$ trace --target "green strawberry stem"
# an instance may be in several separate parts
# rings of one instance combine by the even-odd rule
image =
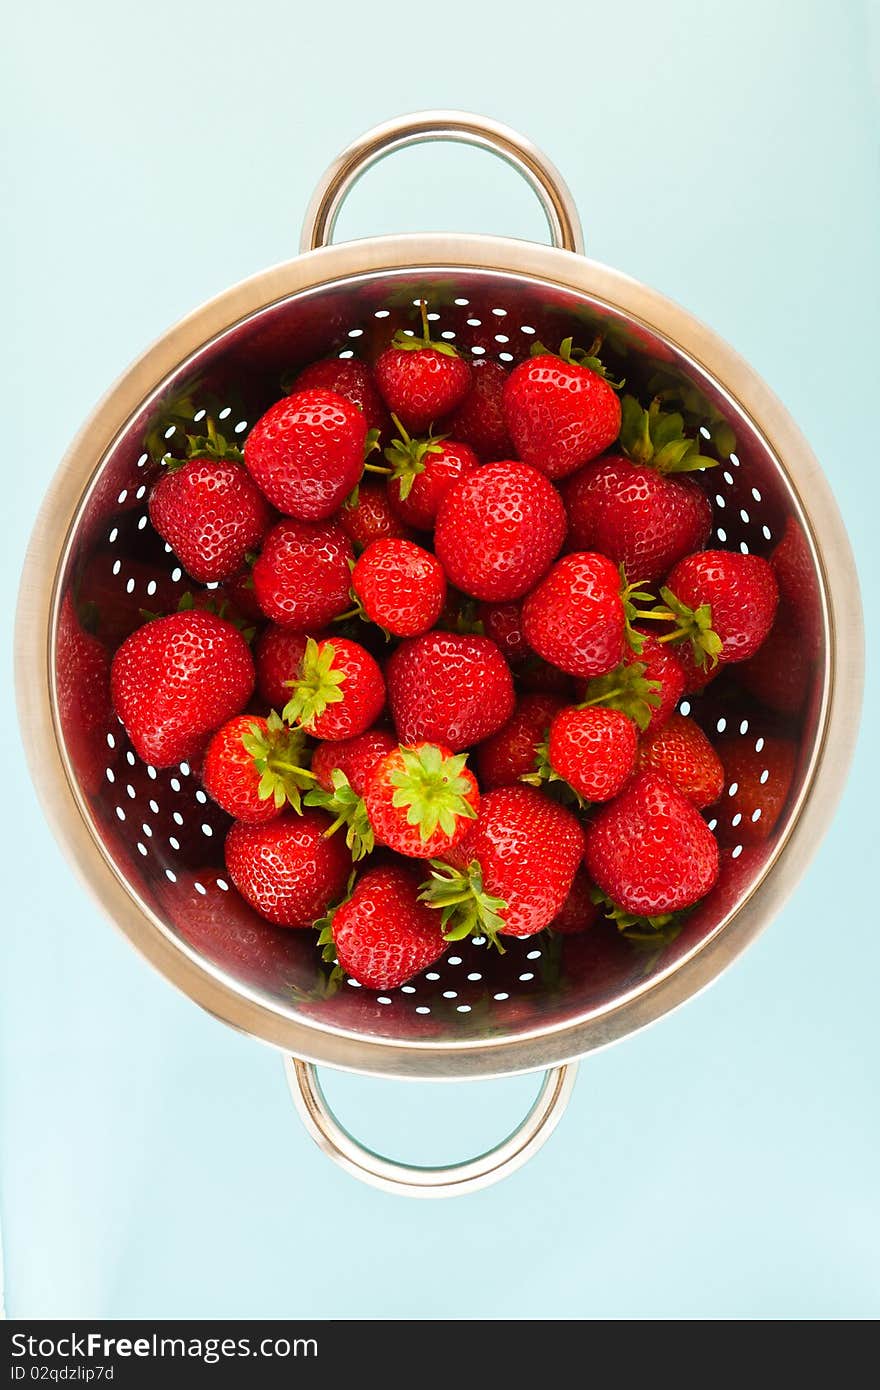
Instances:
[[[676,920],[681,914],[669,913],[646,916],[628,912],[617,904],[599,888],[594,886],[590,894],[592,902],[601,907],[608,920],[613,922],[620,932],[632,940],[647,940],[656,942],[663,930]]]
[[[659,399],[655,397],[645,410],[634,396],[625,395],[621,403],[621,426],[619,440],[621,448],[634,463],[650,466],[662,474],[693,472],[717,466],[719,460],[701,454],[698,439],[688,438],[684,432],[684,419],[680,413],[661,410]]]
[[[709,661],[710,669],[716,666],[723,647],[721,639],[712,627],[712,612],[710,604],[703,604],[694,609],[684,603],[665,585],[660,591],[660,596],[666,606],[640,614],[642,618],[675,623],[674,629],[657,637],[660,643],[690,641],[696,665],[701,668]]]
[[[451,840],[457,831],[459,818],[476,819],[477,813],[468,798],[472,790],[472,781],[462,775],[467,765],[467,754],[445,755],[436,745],[426,744],[418,748],[400,747],[400,765],[390,773],[389,780],[393,787],[392,804],[395,808],[406,809],[406,824],[418,828],[420,839],[425,844],[439,829]]]
[[[444,435],[435,435],[431,432],[424,438],[413,438],[396,415],[392,414],[392,420],[399,435],[384,452],[384,456],[392,467],[386,471],[399,482],[399,495],[401,500],[406,500],[417,476],[425,471],[428,455],[442,453],[442,440],[448,437]]]
[[[375,839],[363,799],[355,793],[343,771],[337,768],[331,772],[332,790],[316,787],[309,791],[305,798],[305,805],[321,807],[335,818],[323,834],[328,837],[346,826],[346,843],[355,861],[362,859],[375,848]]]
[[[290,729],[273,710],[267,718],[265,732],[255,720],[241,738],[242,747],[252,758],[255,769],[259,773],[258,796],[263,800],[272,799],[279,810],[287,803],[299,814],[302,810],[301,793],[315,781],[315,775],[301,764],[305,741],[301,731]]]
[[[547,790],[551,795],[555,790],[557,794],[556,799],[564,803],[573,803],[585,810],[591,804],[555,770],[550,762],[549,749],[549,739],[545,737],[544,741],[536,745],[536,756],[535,767],[532,772],[520,775],[519,780],[530,785]]]
[[[419,304],[422,332],[421,336],[411,335],[401,329],[393,336],[392,345],[395,349],[408,351],[430,349],[447,356],[458,357],[459,353],[451,344],[443,340],[432,340],[430,334],[427,299],[420,299]]]
[[[645,677],[647,667],[644,662],[625,662],[605,675],[591,679],[585,687],[585,698],[578,707],[587,708],[600,706],[619,710],[632,719],[643,733],[647,729],[653,710],[661,703],[660,682]]]
[[[345,697],[340,687],[346,680],[346,672],[334,669],[336,650],[330,641],[324,641],[320,645],[312,638],[308,638],[298,679],[291,683],[292,694],[283,712],[283,718],[289,724],[298,724],[309,730],[330,704],[341,702]]]
[[[636,631],[633,626],[634,621],[641,615],[641,611],[635,605],[634,600],[641,602],[655,602],[654,596],[651,592],[640,587],[641,580],[629,584],[624,566],[620,564],[619,569],[621,584],[620,595],[624,611],[625,638],[629,646],[637,655],[641,654],[644,643],[644,635]]]
[[[333,919],[340,908],[350,901],[353,894],[357,878],[357,872],[353,869],[348,880],[345,892],[338,902],[331,906],[322,917],[315,921],[314,926],[318,933],[317,945],[322,948],[322,959],[329,963],[336,962],[336,954],[335,941],[333,933]],[[337,971],[331,973],[331,981]],[[337,967],[342,975],[341,967]]]
[[[431,859],[431,877],[420,886],[420,900],[441,911],[441,922],[446,940],[450,942],[463,939],[469,935],[485,936],[488,942],[503,954],[504,948],[498,936],[506,923],[502,915],[508,907],[506,900],[489,894],[484,890],[481,868],[477,860],[472,860],[465,871],[456,870],[442,861]]]

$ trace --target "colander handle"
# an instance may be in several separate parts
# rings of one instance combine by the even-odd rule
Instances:
[[[285,1069],[293,1100],[306,1129],[324,1153],[351,1175],[372,1186],[404,1196],[428,1198],[457,1196],[494,1184],[527,1162],[544,1144],[557,1125],[570,1098],[576,1076],[577,1064],[562,1065],[547,1071],[538,1096],[522,1123],[500,1144],[476,1158],[462,1163],[434,1168],[408,1165],[380,1156],[359,1143],[336,1119],[323,1093],[314,1064],[287,1055]]]
[[[341,207],[354,185],[368,169],[393,152],[412,145],[436,140],[477,146],[501,157],[526,180],[543,206],[553,246],[583,255],[583,235],[579,216],[569,189],[557,169],[537,148],[513,129],[484,117],[466,112],[440,110],[420,112],[403,116],[374,127],[345,149],[327,170],[316,189],[305,216],[300,245],[302,251],[314,250],[330,243]]]

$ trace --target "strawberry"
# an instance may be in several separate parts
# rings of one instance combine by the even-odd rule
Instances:
[[[712,888],[718,876],[719,856],[717,842],[696,809],[687,801],[668,779],[653,772],[640,772],[615,800],[601,810],[586,830],[586,869],[603,893],[627,913],[649,916],[670,913],[692,905]]]
[[[332,391],[314,388],[300,391],[275,403],[253,426],[244,445],[245,464],[259,488],[279,511],[305,521],[320,521],[333,515],[358,482],[363,471],[367,433],[367,421],[361,410],[348,399]]]
[[[367,814],[377,840],[403,855],[422,859],[440,856],[463,838],[477,814],[480,796],[476,780],[466,765],[467,754],[454,754],[447,747],[432,743],[420,743],[410,747],[398,747],[376,764],[367,777],[364,793]]]
[[[400,521],[392,508],[384,480],[365,477],[346,501],[338,515],[339,524],[352,542],[362,548],[376,540],[393,537],[410,540],[415,538],[412,529]]]
[[[321,627],[346,610],[349,603],[350,577],[350,562],[354,558],[350,541],[338,524],[330,522],[312,523],[286,519],[276,525],[267,535],[262,552],[253,566],[253,581],[257,600],[262,610],[273,622],[302,631]]]
[[[172,548],[187,573],[200,583],[221,582],[232,577],[243,568],[248,553],[259,546],[272,520],[270,505],[243,465],[241,451],[226,442],[209,419],[205,438],[188,437],[188,459],[182,461],[167,457],[165,470],[151,490],[148,506],[151,525]]]
[[[264,823],[276,817],[289,805],[298,811],[301,804],[301,791],[311,786],[315,778],[302,765],[305,752],[303,734],[287,727],[273,710],[267,719],[249,715],[238,716],[224,724],[211,738],[206,751],[201,775],[204,789],[220,807],[235,819],[252,824]]]
[[[466,593],[482,600],[498,601],[516,599],[532,588],[560,551],[566,528],[564,508],[554,488],[540,472],[524,463],[509,461],[488,464],[461,479],[450,488],[440,505],[435,532],[435,548],[450,581]]]
[[[754,656],[737,666],[736,673],[738,682],[764,705],[779,713],[797,715],[803,708],[809,689],[813,666],[809,643],[802,634],[787,602],[781,600],[773,627],[765,641]]]
[[[254,666],[247,643],[232,623],[211,614],[195,611],[184,611],[147,622],[124,641],[112,661],[111,682],[113,705],[139,757],[155,767],[165,767],[200,755],[208,735],[246,706],[254,689]]]
[[[583,932],[594,926],[600,915],[600,909],[593,897],[593,886],[585,870],[581,867],[575,875],[569,895],[559,912],[549,925],[551,931],[564,935],[571,935]]]
[[[352,588],[367,618],[394,636],[411,637],[426,632],[434,626],[443,609],[446,597],[446,580],[443,568],[434,555],[410,541],[390,538],[372,542],[357,560],[351,578]]]
[[[299,725],[314,737],[324,740],[346,740],[364,732],[375,722],[385,703],[385,685],[381,670],[373,657],[359,644],[344,638],[335,637],[318,642],[309,637],[298,675],[283,713],[285,723]]]
[[[684,692],[689,695],[701,693],[718,675],[722,669],[720,664],[712,664],[712,657],[704,657],[698,646],[698,656],[692,644],[687,641],[675,647],[675,656],[682,674]]]
[[[447,948],[438,915],[419,901],[419,878],[409,866],[395,864],[371,869],[359,878],[350,897],[328,914],[319,940],[334,956],[345,973],[367,988],[378,990],[396,988],[438,960]]]
[[[511,716],[499,731],[481,742],[476,752],[476,766],[480,784],[485,791],[507,785],[515,785],[520,778],[535,771],[538,747],[545,741],[552,720],[564,707],[564,699],[552,694],[531,693],[521,696]]]
[[[390,425],[388,414],[371,370],[367,364],[354,358],[340,358],[336,357],[319,360],[307,366],[294,379],[293,390],[298,393],[308,389],[317,388],[337,394],[354,404],[364,415],[368,431],[375,431],[377,437],[386,432]]]
[[[545,659],[569,674],[582,677],[601,676],[616,667],[624,657],[627,639],[630,590],[623,585],[618,568],[605,556],[589,552],[578,552],[565,556],[556,563],[523,604],[523,625],[526,638],[532,649]]]
[[[717,836],[722,843],[732,844],[755,845],[768,839],[774,830],[789,796],[797,763],[797,745],[790,739],[774,736],[767,736],[753,742],[742,737],[728,737],[717,740],[716,750],[723,764],[727,793],[718,810]]]
[[[724,771],[719,757],[703,731],[693,720],[674,712],[662,727],[645,735],[641,741],[638,752],[638,765],[640,769],[654,771],[666,777],[686,799],[699,809],[712,805],[721,795],[724,785]]]
[[[423,899],[441,911],[447,940],[458,940],[472,933],[486,936],[497,947],[499,933],[527,938],[547,926],[564,906],[583,855],[584,839],[581,826],[569,810],[532,787],[520,786],[494,789],[482,798],[478,818],[462,841],[445,854],[443,861],[432,860],[432,873],[422,890]]]
[[[289,810],[267,824],[253,825],[237,822],[230,828],[225,845],[225,859],[230,878],[244,899],[262,916],[279,926],[310,927],[342,893],[351,870],[351,859],[345,844],[337,837],[327,837],[330,820],[321,810],[307,808],[300,816]]]
[[[473,363],[470,389],[458,408],[444,423],[444,428],[450,436],[470,446],[484,463],[511,457],[515,451],[505,422],[503,408],[503,394],[508,374],[501,364],[490,360],[480,360]]]
[[[694,553],[679,561],[671,572],[660,594],[667,608],[640,615],[667,620],[674,624],[673,631],[659,636],[661,641],[690,641],[696,666],[722,665],[745,660],[754,655],[768,635],[776,613],[778,590],[773,571],[767,561],[758,556],[721,550],[707,550]]]
[[[220,615],[227,616],[238,624],[242,621],[252,623],[264,621],[265,617],[257,602],[252,576],[252,568],[250,563],[223,584],[217,592],[222,607],[225,602],[228,610]]]
[[[395,417],[399,435],[385,451],[385,458],[391,466],[391,476],[388,483],[388,495],[393,510],[402,521],[420,530],[432,530],[442,501],[452,484],[478,468],[481,461],[467,444],[453,442],[447,435],[429,435],[422,438],[412,438]]]
[[[410,432],[419,433],[455,409],[464,399],[470,389],[471,368],[448,342],[430,340],[426,303],[423,299],[420,304],[422,327],[422,336],[409,335],[403,329],[395,335],[392,344],[381,353],[375,365],[376,382],[387,406],[403,423]]]
[[[528,692],[558,695],[566,704],[574,698],[575,683],[572,677],[534,654],[516,670],[517,680],[521,689]]]
[[[607,801],[615,797],[631,775],[635,766],[638,741],[636,725],[628,716],[620,711],[596,706],[588,708],[568,707],[556,715],[550,727],[547,743],[547,759],[551,772],[550,779],[561,778],[586,802]]]
[[[509,718],[514,706],[513,684],[509,668],[495,644],[485,637],[434,631],[402,642],[389,660],[386,670],[390,708],[400,743],[409,745],[427,740],[447,745],[456,753],[494,733]]]
[[[291,687],[298,675],[309,634],[270,623],[254,641],[253,654],[256,672],[256,688],[261,701],[271,709],[283,708],[289,699]],[[323,632],[314,632],[314,640],[321,642],[328,634]]]
[[[792,516],[786,519],[782,537],[770,556],[770,562],[775,574],[780,593],[803,639],[809,656],[814,659],[819,656],[822,640],[822,615],[820,591],[816,570],[803,529]]]
[[[536,344],[535,355],[515,367],[508,377],[503,394],[504,417],[518,457],[554,480],[569,475],[600,454],[618,437],[621,421],[621,405],[615,390],[600,373],[598,360],[572,349],[572,339],[565,339],[557,357]]]
[[[565,482],[563,497],[567,511],[571,541],[574,549],[601,551],[645,584],[665,576],[677,560],[705,545],[711,528],[712,510],[709,498],[694,481],[677,475],[714,466],[718,461],[700,454],[697,442],[684,436],[682,416],[660,411],[656,401],[645,412],[630,395],[624,398],[620,442],[625,453],[608,455],[591,463]]]
[[[102,785],[107,756],[106,736],[112,722],[110,687],[111,659],[104,645],[81,625],[69,591],[63,601],[59,613],[55,654],[55,673],[59,722],[74,771],[87,794],[95,795]]]
[[[685,676],[680,659],[689,649],[679,648],[675,651],[661,644],[653,634],[637,626],[634,631],[641,640],[638,654],[630,652],[618,667],[604,676],[593,678],[582,687],[580,697],[581,703],[618,709],[630,716],[642,731],[658,729],[667,721],[685,690]]]
[[[357,797],[363,797],[367,778],[373,767],[387,755],[398,748],[397,740],[390,731],[380,728],[372,728],[367,731],[348,740],[320,742],[315,748],[312,756],[311,769],[315,776],[317,786],[328,792],[333,790],[333,771],[342,772]]]
[[[482,625],[482,631],[496,643],[509,664],[518,665],[530,659],[533,654],[526,641],[522,625],[522,606],[520,602],[511,601],[506,603],[480,604],[477,610],[477,619]]]

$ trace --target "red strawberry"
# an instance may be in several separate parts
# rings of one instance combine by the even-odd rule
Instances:
[[[467,754],[454,755],[447,747],[432,743],[420,743],[410,747],[397,747],[373,767],[367,778],[364,795],[367,814],[377,840],[402,855],[423,859],[442,855],[464,837],[477,815],[480,797],[476,779],[466,766]]]
[[[298,393],[308,389],[317,388],[334,393],[348,400],[363,413],[368,431],[376,431],[380,435],[390,427],[389,418],[369,365],[354,358],[335,358],[321,359],[309,365],[297,375],[293,384],[294,391]]]
[[[371,729],[349,740],[320,742],[312,754],[311,769],[315,776],[317,786],[328,792],[333,792],[332,772],[341,771],[357,797],[363,797],[367,778],[375,765],[399,746],[397,740],[390,731],[380,728]]]
[[[385,458],[391,466],[388,494],[393,510],[403,521],[420,530],[433,530],[440,505],[453,483],[477,469],[480,462],[476,454],[465,444],[457,443],[443,435],[412,438],[396,419],[399,435],[385,452]]]
[[[290,697],[291,687],[298,676],[309,634],[270,623],[257,638],[253,647],[257,692],[261,700],[272,709],[282,709]],[[323,632],[314,632],[314,639],[320,643],[328,634]]]
[[[717,835],[721,843],[751,845],[767,840],[775,828],[789,796],[797,763],[797,746],[791,739],[768,736],[754,741],[740,737],[729,737],[718,740],[716,750],[723,764],[727,793],[718,809]]]
[[[204,789],[222,809],[238,820],[253,824],[268,822],[278,816],[289,803],[295,810],[300,810],[302,790],[311,786],[315,778],[302,766],[305,751],[303,734],[286,727],[274,711],[267,719],[249,715],[238,716],[224,724],[212,737],[206,751],[201,775]]]
[[[511,601],[506,603],[480,604],[477,613],[478,620],[482,623],[484,634],[492,639],[498,646],[507,661],[512,665],[517,665],[528,660],[533,655],[526,641],[522,625],[522,606],[520,602]]]
[[[413,531],[399,520],[391,506],[385,480],[365,477],[340,511],[338,517],[339,524],[352,542],[361,547],[365,547],[373,541],[393,537],[404,539],[414,539]]]
[[[358,482],[363,470],[367,430],[366,418],[358,407],[336,392],[310,388],[276,402],[253,427],[244,445],[245,464],[259,487],[277,509],[300,520],[318,521],[333,515]]]
[[[621,421],[621,405],[614,388],[593,367],[599,364],[594,357],[587,359],[593,366],[583,365],[572,359],[571,338],[562,343],[559,357],[543,351],[516,366],[508,377],[503,396],[504,417],[518,457],[553,479],[566,477],[603,452],[618,437]]]
[[[476,750],[476,766],[480,783],[484,791],[507,785],[515,785],[521,777],[533,773],[536,767],[539,746],[545,742],[552,719],[564,708],[564,699],[552,694],[533,693],[521,696],[510,718],[499,731],[483,741]]]
[[[446,597],[446,579],[442,566],[433,554],[407,540],[386,539],[372,542],[358,559],[351,576],[352,587],[368,619],[396,637],[416,636],[433,628],[443,609]]]
[[[402,642],[389,660],[386,670],[390,708],[400,742],[406,746],[423,741],[442,743],[458,752],[495,732],[510,717],[514,703],[513,684],[509,668],[494,643],[485,637],[435,631]]]
[[[423,889],[424,899],[442,911],[447,940],[456,940],[473,933],[487,936],[497,946],[498,933],[527,938],[550,924],[565,903],[583,854],[584,840],[582,828],[569,810],[529,786],[496,788],[482,798],[478,818],[463,840],[444,856],[445,862],[433,861],[433,875]]]
[[[736,672],[737,679],[749,692],[770,709],[785,714],[798,714],[803,707],[808,693],[813,667],[810,644],[801,631],[788,604],[780,602],[773,628],[765,641],[754,656],[739,665]]]
[[[438,914],[419,901],[418,875],[408,866],[395,864],[371,869],[358,879],[351,897],[331,913],[320,940],[334,951],[339,964],[345,973],[369,989],[395,989],[438,960],[447,948]]]
[[[499,363],[482,359],[473,364],[470,389],[461,404],[449,419],[444,422],[444,428],[452,436],[473,448],[482,460],[488,462],[512,457],[514,450],[504,418],[503,395],[508,373]]]
[[[364,732],[375,722],[385,703],[385,685],[380,668],[373,657],[358,643],[336,636],[319,642],[308,639],[299,674],[283,712],[286,723],[299,725],[314,737],[324,740],[346,740]]]
[[[110,691],[110,657],[104,645],[82,627],[77,616],[70,593],[63,600],[59,614],[55,658],[55,673],[60,726],[74,770],[85,792],[93,796],[103,784],[107,755],[106,736],[111,726],[112,714]]]
[[[625,656],[623,663],[605,676],[594,678],[582,687],[579,699],[583,703],[618,709],[629,715],[643,731],[659,729],[669,718],[685,690],[685,675],[679,658],[688,649],[680,648],[675,651],[659,642],[653,634],[637,627],[633,630],[641,639],[639,652]]]
[[[221,582],[234,576],[244,565],[248,552],[258,547],[271,523],[272,514],[268,503],[242,463],[241,451],[226,443],[209,420],[206,438],[189,438],[189,459],[182,461],[170,459],[152,490],[148,505],[150,520],[157,533],[170,545],[188,574],[199,582]]]
[[[559,552],[566,530],[564,508],[554,488],[540,472],[527,465],[509,460],[483,466],[452,486],[441,503],[435,531],[435,549],[451,582],[466,593],[484,600],[509,600],[519,597],[531,589]]]
[[[245,900],[266,919],[280,926],[310,927],[342,893],[351,870],[351,857],[342,839],[326,835],[330,820],[321,810],[307,809],[300,815],[290,811],[264,825],[250,825],[237,821],[228,832],[225,848],[226,865],[232,881]]]
[[[772,567],[762,557],[721,550],[706,550],[687,556],[674,567],[660,595],[667,605],[664,616],[675,625],[674,634],[664,634],[660,640],[689,640],[698,666],[739,662],[753,656],[768,635],[776,613],[778,590]]]
[[[569,707],[560,712],[551,723],[547,745],[547,757],[551,770],[586,801],[606,801],[615,797],[631,775],[635,766],[638,739],[636,726],[632,719],[618,710],[598,707],[585,708]]]
[[[126,639],[113,658],[111,681],[113,705],[139,757],[156,768],[168,766],[199,755],[209,734],[245,707],[254,689],[254,666],[247,643],[232,623],[208,613],[187,610],[148,622]]]
[[[819,584],[815,565],[812,559],[806,537],[800,525],[792,516],[786,520],[782,537],[770,556],[770,562],[776,577],[781,597],[785,602],[805,642],[808,653],[812,659],[818,656],[822,641],[822,616]]]
[[[612,454],[593,462],[568,480],[563,490],[573,549],[601,551],[641,582],[649,583],[665,575],[677,560],[703,546],[711,530],[712,510],[708,497],[693,480],[679,475],[716,466],[717,460],[700,454],[698,442],[685,437],[682,415],[661,411],[656,401],[645,411],[631,395],[623,399],[620,441],[624,454]]]
[[[581,868],[576,873],[568,897],[557,915],[550,924],[550,929],[558,934],[569,935],[578,934],[591,928],[600,917],[600,907],[592,900],[593,886],[585,870]]]
[[[422,336],[410,336],[402,330],[396,334],[391,345],[382,352],[375,365],[375,374],[379,389],[388,407],[403,423],[410,432],[419,433],[452,411],[463,401],[469,390],[471,382],[471,368],[448,342],[430,340],[426,302],[421,301]]]
[[[666,777],[686,799],[699,809],[712,805],[721,795],[724,785],[724,771],[720,759],[702,729],[690,718],[674,713],[661,728],[650,732],[642,739],[638,754],[638,765],[640,769],[653,771]]]
[[[602,676],[619,664],[625,653],[627,624],[626,593],[622,593],[620,572],[606,556],[588,552],[579,552],[564,557],[556,563],[525,601],[523,608],[523,625],[528,644],[544,659],[572,675],[585,677]]]
[[[268,533],[261,553],[253,566],[253,580],[256,597],[263,612],[275,623],[302,631],[321,627],[346,610],[350,600],[350,562],[354,559],[351,543],[339,525],[331,522],[315,523],[287,520],[279,523]]]
[[[670,913],[692,905],[712,888],[718,876],[719,854],[716,840],[697,811],[666,778],[652,772],[640,772],[614,801],[600,811],[586,831],[586,869],[600,889],[619,907],[630,913],[648,916]]]

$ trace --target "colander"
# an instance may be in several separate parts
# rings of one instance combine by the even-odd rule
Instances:
[[[129,368],[91,415],[54,477],[36,525],[24,568],[17,627],[17,683],[21,723],[33,777],[56,835],[108,916],[167,979],[219,1019],[283,1051],[292,1094],[310,1134],[347,1171],[386,1190],[424,1196],[457,1194],[496,1181],[530,1157],[550,1134],[572,1090],[574,1060],[655,1020],[711,982],[767,925],[803,872],[833,814],[855,741],[862,677],[862,628],[857,578],[842,521],[820,468],[793,421],[765,384],[731,348],[683,309],[644,285],[584,256],[579,220],[568,190],[554,167],[520,135],[487,119],[457,112],[426,112],[378,126],[346,150],[323,177],[306,216],[300,255],[225,291],[171,329]],[[715,544],[767,555],[788,527],[800,536],[805,583],[812,594],[811,687],[801,713],[784,723],[798,750],[792,792],[771,836],[758,845],[726,807],[730,787],[712,814],[727,842],[720,881],[672,939],[635,947],[612,928],[510,942],[502,956],[478,940],[456,944],[444,960],[402,988],[381,994],[329,980],[310,933],[276,930],[252,915],[223,878],[224,816],[208,802],[189,766],[157,771],[138,762],[107,702],[106,661],[72,616],[93,603],[100,637],[111,647],[149,611],[170,611],[191,584],[147,522],[147,495],[161,456],[202,409],[220,415],[226,434],[239,437],[279,393],[282,375],[318,357],[364,352],[416,321],[419,300],[427,300],[433,331],[473,358],[522,359],[537,338],[554,346],[569,334],[584,344],[599,334],[616,370],[636,389],[672,391],[708,440],[726,425],[725,458],[706,481],[714,500]],[[386,236],[330,246],[336,215],[353,184],[375,161],[404,146],[435,139],[468,143],[501,156],[529,182],[545,211],[553,246],[469,233]],[[443,1168],[416,1168],[375,1155],[340,1127],[320,1090],[315,1064],[404,1079],[461,1080],[546,1070],[537,1103],[512,1136],[475,1160]],[[762,746],[780,722],[726,674],[691,704],[705,726]]]

